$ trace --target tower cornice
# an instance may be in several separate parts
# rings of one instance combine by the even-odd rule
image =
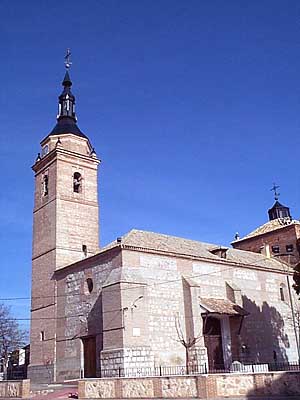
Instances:
[[[59,155],[64,155],[74,157],[78,159],[94,163],[96,165],[100,164],[101,162],[102,161],[95,156],[81,154],[73,151],[62,148],[56,148],[51,151],[45,156],[38,161],[34,162],[36,163],[31,167],[34,172],[37,172],[45,168],[53,161],[58,158]]]

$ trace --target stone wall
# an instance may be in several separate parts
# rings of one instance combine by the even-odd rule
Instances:
[[[242,374],[238,373],[190,376],[127,378],[87,379],[79,381],[78,392],[80,399],[115,398],[197,398],[206,399],[235,397],[256,396],[284,396],[286,397],[300,395],[300,376],[299,372],[274,372],[268,373]]]
[[[30,394],[30,380],[23,380],[19,381],[0,381],[0,398],[29,398]]]
[[[189,356],[190,366],[201,366],[205,367],[207,364],[207,348],[204,346],[196,346],[190,349],[189,350]]]
[[[111,307],[103,310],[102,295],[102,286],[112,270],[120,264],[119,252],[112,251],[108,254],[95,256],[91,261],[87,259],[85,267],[77,268],[75,264],[73,269],[65,272],[63,270],[56,273],[59,277],[57,285],[57,292],[59,301],[57,306],[56,347],[57,362],[56,367],[56,381],[62,381],[65,379],[72,379],[79,378],[84,368],[83,349],[81,339],[90,336],[96,336],[96,354],[99,355],[103,348],[103,319],[107,318],[111,325],[106,324],[106,328],[114,328],[113,323],[118,327],[121,323],[118,319],[120,316],[120,305],[118,293],[114,290],[112,299],[109,305]],[[120,336],[119,341],[115,340],[116,347],[120,348],[122,345],[122,330],[112,331],[107,332],[107,336],[116,338],[116,333]],[[85,285],[88,278],[92,279],[93,283],[93,289],[91,293],[86,289]],[[100,364],[100,357],[97,357],[96,362],[97,376],[99,376]],[[105,307],[108,300],[106,295],[106,300]]]
[[[56,271],[58,303],[57,307],[56,354],[57,358],[56,369],[57,380],[79,378],[85,368],[84,349],[81,338],[96,336],[96,372],[85,376],[109,376],[113,370],[127,369],[134,373],[135,369],[185,365],[186,359],[185,348],[179,341],[180,330],[184,338],[197,338],[196,348],[190,349],[190,365],[207,365],[208,356],[204,342],[202,309],[199,305],[199,298],[230,299],[244,308],[249,315],[242,319],[238,316],[220,315],[225,366],[229,368],[232,361],[240,361],[246,364],[297,361],[297,353],[289,303],[281,299],[279,288],[281,284],[286,284],[286,276],[283,270],[263,269],[261,264],[256,261],[257,254],[249,254],[249,264],[254,256],[253,263],[247,267],[228,264],[222,265],[216,261],[202,261],[180,257],[152,254],[134,250],[123,249],[120,245],[76,264],[64,270]],[[84,288],[88,277],[94,281],[94,290],[90,293]],[[234,251],[238,263],[243,252]]]
[[[101,368],[105,374],[105,369],[110,371],[114,370],[116,371],[120,368],[129,368],[133,372],[141,368],[150,368],[154,366],[154,358],[153,353],[149,347],[136,347],[132,348],[123,348],[111,350],[101,351]]]
[[[182,271],[191,272],[192,265],[191,261],[177,258],[131,251],[122,251],[122,269],[137,282],[139,274],[143,279],[145,285],[139,294],[132,286],[127,290],[122,290],[122,299],[123,305],[128,307],[129,311],[125,316],[124,347],[130,348],[150,347],[151,353],[147,359],[147,366],[157,367],[162,366],[180,366],[185,364],[185,348],[179,343],[178,333],[176,329],[176,321],[184,334],[197,337],[202,330],[202,320],[200,308],[198,304],[198,292],[194,295],[189,286],[183,284],[183,278]],[[197,343],[198,350],[193,351],[190,360],[198,365],[205,364],[207,360],[206,350],[204,346],[204,342],[201,338]],[[140,366],[134,360],[127,359],[124,364],[125,368],[135,368]],[[194,309],[191,299],[196,297]],[[185,311],[189,310],[189,315],[185,318]],[[136,298],[140,298],[136,304]]]

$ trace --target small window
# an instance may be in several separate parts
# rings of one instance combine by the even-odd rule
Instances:
[[[210,250],[211,253],[218,256],[219,257],[225,259],[227,258],[227,252],[228,248],[224,247],[220,247]]]
[[[272,246],[272,251],[274,254],[278,254],[280,251],[280,250],[279,246],[275,245],[276,246]]]
[[[82,250],[85,258],[86,256],[87,258],[87,247],[84,243],[82,246]]]
[[[43,196],[47,196],[48,194],[48,176],[46,173],[43,177]]]
[[[45,333],[46,332],[42,331],[40,333],[40,341],[45,341]]]
[[[73,176],[73,192],[77,193],[81,193],[82,189],[82,178],[80,173],[79,172],[75,172]]]
[[[92,293],[93,289],[93,280],[91,278],[87,278],[86,281],[87,288],[89,293]]]
[[[290,252],[289,253],[293,252],[294,249],[293,244],[288,244],[290,245],[286,245],[286,252]]]
[[[280,299],[281,301],[285,301],[285,290],[284,285],[281,285],[280,288]]]

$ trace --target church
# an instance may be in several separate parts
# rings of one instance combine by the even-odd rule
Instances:
[[[59,97],[59,110],[55,127],[41,142],[41,150],[32,168],[35,175],[33,225],[31,328],[30,339],[31,350],[28,377],[34,382],[57,382],[85,377],[116,376],[119,371],[143,371],[161,368],[186,366],[203,371],[230,369],[235,361],[245,364],[297,362],[299,349],[291,307],[293,294],[288,290],[293,270],[266,251],[253,252],[156,233],[133,229],[106,246],[99,249],[99,224],[98,177],[99,159],[88,136],[79,129],[75,112],[75,98],[71,90],[72,82],[67,68],[62,84],[64,89]]]

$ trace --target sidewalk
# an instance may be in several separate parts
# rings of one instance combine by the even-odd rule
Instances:
[[[64,399],[68,399],[73,395],[77,394],[77,384],[75,381],[74,383],[52,384],[31,384],[31,395],[30,399],[39,400],[45,400]]]

